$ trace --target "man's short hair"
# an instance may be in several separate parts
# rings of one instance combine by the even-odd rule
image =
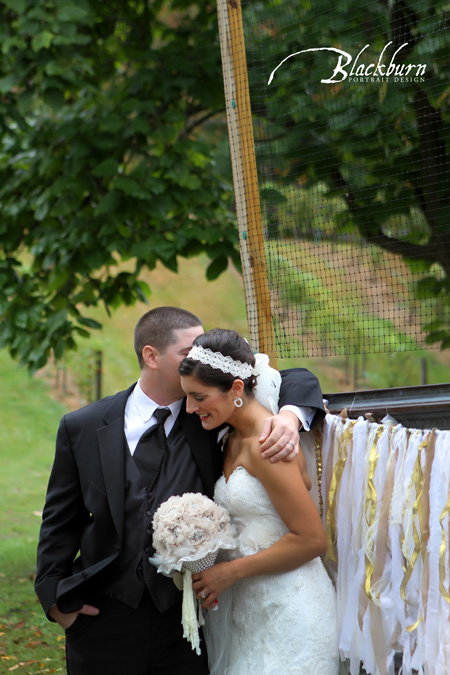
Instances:
[[[144,314],[139,320],[135,329],[134,342],[134,346],[141,370],[145,364],[142,355],[143,348],[147,345],[155,347],[159,352],[164,353],[169,346],[178,340],[175,334],[176,330],[192,328],[193,327],[202,326],[202,322],[197,316],[186,310],[177,307],[165,306],[161,306],[153,309]]]

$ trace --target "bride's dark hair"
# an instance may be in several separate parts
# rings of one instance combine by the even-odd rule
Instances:
[[[254,366],[255,360],[254,355],[247,341],[234,331],[225,329],[215,328],[197,337],[193,344],[215,352],[219,352],[224,356],[229,356],[234,360]],[[225,392],[229,391],[236,379],[242,379],[244,383],[244,392],[248,395],[253,395],[253,389],[257,383],[254,374],[247,378],[239,378],[229,373],[224,373],[220,370],[196,360],[186,357],[181,363],[179,369],[180,375],[185,376],[191,375],[197,378],[209,386],[214,386]]]

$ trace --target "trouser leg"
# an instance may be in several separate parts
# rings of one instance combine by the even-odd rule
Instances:
[[[166,612],[159,613],[147,592],[136,610],[114,599],[102,596],[94,604],[100,608],[100,614],[95,617],[80,615],[66,634],[67,675],[207,675],[209,671],[207,666],[206,649],[202,644],[202,654],[197,656],[190,643],[182,636],[181,613],[181,603]]]

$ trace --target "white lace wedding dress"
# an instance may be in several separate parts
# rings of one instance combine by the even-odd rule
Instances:
[[[336,675],[339,671],[337,636],[335,591],[319,557],[291,572],[256,577],[240,581],[220,596],[218,612],[206,612],[205,636],[212,675]],[[238,532],[238,550],[227,552],[228,559],[250,555],[270,546],[282,537],[288,529],[276,511],[263,485],[242,467],[237,467],[226,483],[223,475],[216,484],[215,501],[227,508]]]

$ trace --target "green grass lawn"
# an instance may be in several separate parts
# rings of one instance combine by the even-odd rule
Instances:
[[[34,592],[34,583],[36,547],[47,480],[52,462],[55,432],[59,419],[66,409],[50,397],[47,385],[38,379],[32,378],[3,352],[0,352],[0,369],[2,386],[0,390],[0,438],[2,459],[0,477],[0,507],[2,515],[0,522],[0,672],[36,673],[65,672],[64,657],[64,639],[60,628],[48,622],[41,609]]]

